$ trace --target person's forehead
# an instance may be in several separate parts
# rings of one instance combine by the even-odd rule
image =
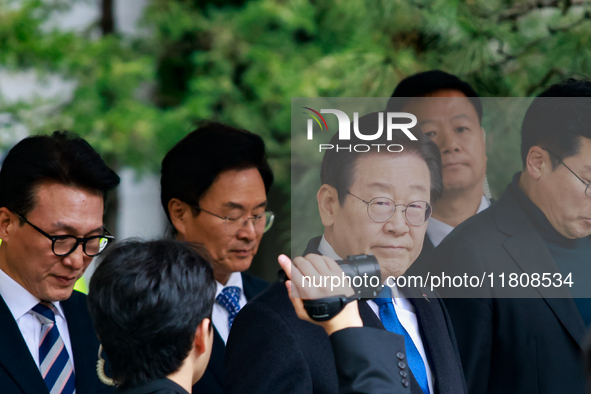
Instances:
[[[249,168],[247,169],[238,169],[226,170],[218,174],[211,186],[207,190],[203,197],[203,200],[214,201],[219,205],[223,205],[231,207],[238,205],[247,206],[256,206],[266,202],[266,189],[260,173],[257,168]]]
[[[569,157],[567,161],[576,163],[580,166],[582,170],[589,171],[591,172],[591,139],[580,136],[579,139],[579,149],[576,155]]]
[[[358,158],[355,164],[352,187],[356,185],[378,191],[391,192],[395,190],[413,190],[418,191],[427,190],[430,182],[430,174],[426,163],[422,158],[415,154],[407,153],[376,153]],[[398,182],[403,179],[405,182]]]
[[[27,215],[29,219],[37,221],[43,221],[44,226],[49,226],[54,229],[61,228],[71,230],[90,231],[102,226],[103,222],[103,197],[100,192],[74,186],[61,184],[56,182],[44,182],[33,188],[34,203],[33,208]]]

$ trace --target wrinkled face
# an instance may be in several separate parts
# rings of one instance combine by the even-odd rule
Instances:
[[[342,206],[337,206],[334,216],[334,234],[332,245],[338,255],[344,258],[348,255],[363,254],[374,254],[380,263],[383,278],[389,275],[396,276],[402,275],[418,256],[422,248],[427,225],[413,226],[406,221],[402,206],[397,206],[393,215],[390,219],[382,223],[375,222],[368,216],[367,204],[348,194]],[[348,191],[368,202],[377,197],[386,197],[398,204],[406,205],[417,200],[430,202],[430,173],[424,160],[412,154],[369,154],[358,159],[355,167],[353,184]]]
[[[187,223],[185,234],[181,234],[181,238],[186,241],[202,243],[211,255],[213,259],[213,265],[216,278],[236,272],[248,270],[264,233],[255,231],[252,220],[249,220],[247,225],[231,235],[227,232],[224,220],[208,213],[201,211]],[[222,217],[230,216],[234,217],[242,215],[252,217],[264,213],[267,205],[266,193],[264,183],[258,169],[253,168],[242,170],[228,170],[220,173],[216,179],[198,203],[201,208]]]
[[[557,231],[567,238],[583,238],[591,235],[591,198],[585,195],[585,185],[562,164],[553,171],[549,164],[540,179],[540,208]],[[581,146],[578,154],[570,157],[564,158],[563,162],[584,181],[588,183],[591,181],[591,140],[580,136]]]
[[[70,297],[75,283],[83,274],[93,258],[84,255],[82,245],[78,245],[74,252],[64,257],[56,256],[52,251],[52,241],[44,236],[28,224],[20,225],[19,220],[14,213],[10,213],[11,219],[5,234],[6,260],[1,268],[33,295],[42,300],[51,301],[61,301]],[[36,190],[35,206],[26,216],[27,220],[50,235],[73,235],[80,238],[99,235],[103,232],[103,196],[88,190],[52,182],[46,182],[39,185]]]
[[[440,150],[442,158],[442,168],[444,188],[444,192],[459,191],[482,184],[486,173],[486,151],[484,139],[484,132],[480,126],[478,115],[474,107],[467,97],[462,92],[455,90],[438,90],[430,94],[425,98],[412,98],[404,107],[404,111],[414,114],[423,133],[436,143]]]

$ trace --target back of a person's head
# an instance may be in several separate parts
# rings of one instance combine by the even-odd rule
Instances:
[[[534,146],[539,146],[550,151],[561,159],[578,154],[580,144],[580,137],[591,139],[591,81],[579,80],[572,78],[551,86],[532,101],[524,117],[521,130],[521,151],[522,159],[524,166],[529,150]],[[558,166],[560,161],[551,154],[551,159],[554,167]]]
[[[356,161],[361,157],[372,154],[401,155],[414,155],[425,161],[429,170],[431,178],[431,202],[434,202],[440,198],[443,188],[441,161],[441,157],[438,147],[416,127],[409,130],[418,140],[411,140],[403,131],[394,129],[390,140],[385,129],[386,120],[384,118],[382,122],[383,131],[380,137],[370,142],[359,138],[352,132],[349,141],[340,141],[338,131],[329,142],[336,148],[325,151],[320,172],[321,183],[330,185],[337,190],[340,204],[343,204],[349,189],[354,182]],[[379,116],[385,117],[383,113],[374,112],[358,118],[358,126],[359,132],[366,135],[375,134],[380,126]],[[342,145],[345,149],[336,149],[337,145]],[[351,131],[356,126],[352,122]],[[368,151],[363,151],[369,147]]]
[[[173,240],[143,241],[127,241],[117,245],[106,254],[99,264],[90,281],[88,300],[89,310],[97,333],[110,362],[114,381],[122,387],[132,387],[157,379],[161,379],[179,370],[192,348],[197,327],[206,318],[211,318],[216,286],[212,269],[208,261],[207,252],[196,245]]]
[[[470,100],[476,111],[481,123],[483,112],[482,103],[478,95],[471,85],[452,74],[439,70],[431,70],[429,71],[414,74],[400,81],[396,87],[388,103],[387,111],[392,112],[400,112],[409,98],[425,96],[437,91],[444,90],[456,90],[464,94]]]
[[[35,206],[34,195],[36,186],[46,181],[53,181],[65,185],[84,188],[106,196],[107,191],[117,186],[120,180],[116,173],[108,167],[99,154],[83,139],[72,133],[65,131],[57,131],[50,135],[38,135],[25,138],[15,145],[7,154],[0,170],[0,207],[5,207],[21,215],[26,215]]]
[[[172,198],[177,198],[182,201],[196,205],[221,172],[229,170],[239,170],[257,168],[261,174],[267,193],[273,181],[272,171],[267,161],[264,142],[261,137],[246,130],[238,129],[218,123],[205,123],[178,142],[167,154],[163,160],[161,171],[161,203],[166,214],[169,219],[168,204]]]

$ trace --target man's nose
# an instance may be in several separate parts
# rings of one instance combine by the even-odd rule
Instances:
[[[255,218],[247,218],[237,233],[237,237],[249,240],[253,240],[256,239],[257,234],[255,222]],[[257,221],[256,225],[257,223],[258,225],[258,219]]]
[[[385,224],[384,228],[387,232],[391,232],[395,234],[403,234],[409,231],[408,223],[407,223],[404,211],[405,207],[401,205],[396,206],[395,210],[392,216]]]
[[[84,266],[84,260],[86,256],[83,251],[83,244],[78,244],[74,250],[68,255],[64,257],[63,261],[64,265],[69,266],[76,270],[81,270]]]
[[[457,136],[451,127],[445,127],[440,134],[440,137],[438,145],[442,154],[456,152],[460,150],[460,145],[459,145]]]

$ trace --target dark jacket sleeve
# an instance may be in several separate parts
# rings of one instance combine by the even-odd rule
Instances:
[[[339,394],[395,394],[410,393],[409,378],[405,379],[402,372],[409,373],[405,357],[402,365],[406,366],[402,370],[393,355],[400,353],[404,355],[404,337],[384,330],[366,327],[349,328],[335,332],[330,337],[333,349],[339,382]]]
[[[263,304],[257,303],[252,303],[246,305],[239,313],[234,321],[226,349],[226,378],[224,394],[262,394],[275,393],[308,394],[313,392],[313,387],[307,363],[300,349],[301,345],[284,319],[272,309]]]

